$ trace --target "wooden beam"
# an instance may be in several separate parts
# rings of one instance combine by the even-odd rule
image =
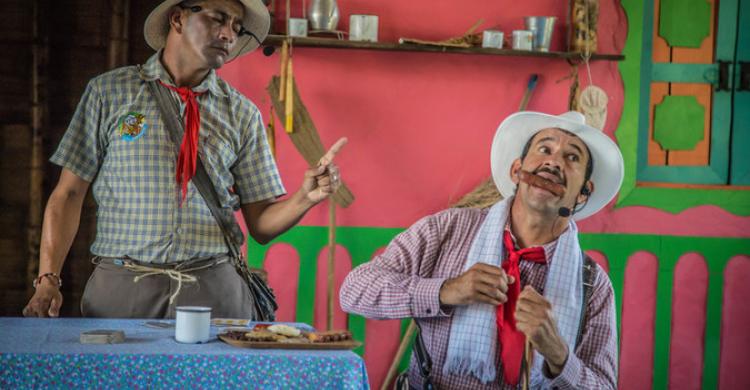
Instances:
[[[293,88],[294,110],[293,120],[294,132],[289,135],[293,143],[310,167],[317,166],[318,162],[326,151],[320,139],[319,134],[308,112],[299,95],[299,91],[297,86],[294,82]],[[279,76],[273,76],[267,88],[276,112],[279,118],[285,118],[286,112],[284,102],[279,101],[279,92],[280,80]],[[335,203],[342,207],[347,207],[353,202],[354,197],[347,185],[342,180],[341,184],[337,191],[331,197]]]
[[[27,230],[27,280],[35,279],[38,269],[42,220],[44,165],[44,148],[42,135],[45,127],[48,123],[46,116],[48,109],[46,100],[48,87],[46,72],[48,61],[48,48],[46,31],[42,32],[40,26],[44,25],[42,18],[41,4],[42,0],[34,0],[33,7],[32,33],[34,44],[32,48],[32,76],[31,91],[32,101],[31,110],[32,124],[31,129],[32,135],[31,139],[29,205],[29,216]],[[27,288],[27,295],[32,292],[29,284]]]
[[[421,52],[485,55],[559,58],[573,61],[582,60],[580,52],[545,52],[473,47],[468,48],[410,44],[402,44],[390,42],[372,42],[341,40],[329,38],[307,37],[291,37],[292,45],[298,47],[371,50],[390,51]],[[624,56],[619,54],[592,54],[591,60],[603,60],[620,61],[624,60]],[[280,35],[270,35],[263,42],[267,45],[280,46],[287,37]]]

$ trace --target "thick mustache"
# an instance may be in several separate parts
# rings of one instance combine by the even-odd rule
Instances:
[[[559,170],[554,170],[548,167],[543,166],[534,171],[534,174],[538,174],[540,172],[546,172],[556,176],[561,184],[566,185],[566,181]]]

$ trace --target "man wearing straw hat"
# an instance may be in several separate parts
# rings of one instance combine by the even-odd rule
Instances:
[[[376,318],[415,318],[420,327],[425,349],[432,359],[433,369],[423,375],[414,357],[408,378],[413,388],[422,388],[428,381],[438,388],[495,389],[515,389],[523,379],[524,361],[531,360],[528,378],[532,388],[615,388],[617,371],[617,335],[613,289],[606,273],[583,254],[578,242],[576,222],[602,209],[618,192],[623,176],[622,156],[616,144],[600,131],[585,124],[583,114],[571,112],[556,116],[533,112],[520,112],[507,117],[499,127],[492,144],[491,167],[494,181],[504,199],[488,209],[450,209],[422,219],[395,238],[382,254],[353,270],[347,277],[341,290],[341,304],[346,311]],[[523,358],[526,341],[534,357]]]
[[[70,125],[51,161],[62,167],[61,177],[46,207],[40,255],[39,277],[34,281],[35,293],[24,310],[24,316],[57,316],[62,302],[59,274],[78,227],[83,200],[91,182],[98,206],[96,239],[91,247],[97,266],[87,284],[81,306],[83,316],[110,317],[173,317],[177,305],[211,306],[214,316],[255,319],[259,316],[247,273],[239,272],[236,244],[243,241],[241,230],[232,246],[213,212],[220,209],[235,226],[232,212],[241,208],[249,232],[257,242],[266,243],[298,222],[309,209],[329,196],[339,185],[339,173],[332,159],[347,140],[339,140],[321,160],[320,165],[307,171],[300,189],[285,200],[276,201],[285,191],[267,142],[261,115],[255,105],[216,75],[216,69],[236,57],[253,51],[267,35],[271,18],[261,0],[165,0],[147,17],[144,30],[146,42],[157,52],[142,66],[123,67],[91,79]],[[203,172],[202,188],[213,188],[214,202],[205,199],[196,174]],[[161,114],[171,104],[175,117]]]

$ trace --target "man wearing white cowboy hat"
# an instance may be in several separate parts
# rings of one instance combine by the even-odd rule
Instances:
[[[62,167],[61,177],[47,204],[40,253],[39,277],[34,281],[35,293],[23,311],[25,316],[57,316],[62,302],[59,274],[78,227],[83,200],[91,183],[98,206],[96,238],[91,249],[97,266],[87,284],[80,307],[84,316],[123,317],[174,317],[176,305],[211,306],[213,316],[256,319],[261,314],[272,317],[273,313],[258,313],[257,282],[232,255],[244,237],[230,215],[241,208],[250,236],[264,244],[297,223],[310,208],[327,198],[340,185],[339,172],[332,159],[347,140],[341,138],[321,160],[319,165],[307,171],[300,189],[285,200],[276,201],[285,191],[266,139],[262,118],[256,106],[216,75],[216,69],[238,56],[253,51],[267,35],[270,23],[268,11],[260,0],[166,0],[155,8],[147,18],[144,30],[146,41],[157,52],[143,65],[116,69],[90,80],[70,125],[51,161]],[[220,225],[215,214],[225,216],[229,223]],[[167,114],[170,108],[179,114],[179,121]],[[202,195],[213,192],[214,202]]]
[[[424,218],[396,237],[381,255],[353,270],[347,277],[340,292],[343,310],[375,318],[415,318],[420,327],[424,350],[432,359],[433,370],[419,370],[427,360],[414,354],[408,380],[414,388],[424,388],[428,382],[438,388],[495,389],[516,389],[522,379],[524,343],[527,339],[533,351],[529,379],[532,388],[615,388],[617,372],[615,311],[613,289],[606,273],[582,252],[578,243],[576,221],[591,215],[605,206],[619,190],[623,175],[622,156],[616,144],[600,131],[585,124],[584,116],[574,111],[557,116],[533,112],[520,112],[507,117],[499,127],[492,144],[491,167],[495,183],[504,199],[488,209],[450,209]]]

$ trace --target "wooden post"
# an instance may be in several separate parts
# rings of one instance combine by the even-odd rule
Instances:
[[[32,35],[33,39],[32,58],[32,105],[31,110],[32,124],[31,129],[32,133],[31,142],[29,205],[29,219],[27,231],[28,258],[27,267],[27,281],[35,278],[38,272],[39,252],[43,211],[43,185],[44,173],[43,128],[46,124],[47,106],[46,91],[48,87],[47,83],[46,70],[48,59],[48,46],[46,30],[43,34],[39,27],[47,24],[42,21],[41,0],[33,0],[33,6]],[[29,282],[28,293],[33,292]]]
[[[129,12],[130,0],[112,0],[112,13],[110,29],[110,39],[108,55],[108,67],[112,69],[125,65],[127,60],[128,46],[128,36]]]
[[[399,345],[399,347],[390,366],[385,379],[381,386],[381,390],[387,390],[389,385],[395,377],[397,372],[398,366],[403,357],[411,341],[416,330],[416,323],[412,319]]]
[[[333,330],[334,314],[334,306],[335,282],[334,278],[335,248],[335,228],[336,224],[335,219],[336,204],[331,197],[329,200],[329,213],[328,236],[328,256],[327,279],[327,330]]]
[[[291,13],[290,0],[286,0],[285,8],[285,20],[286,34],[288,37],[289,33],[289,22],[291,15]]]

